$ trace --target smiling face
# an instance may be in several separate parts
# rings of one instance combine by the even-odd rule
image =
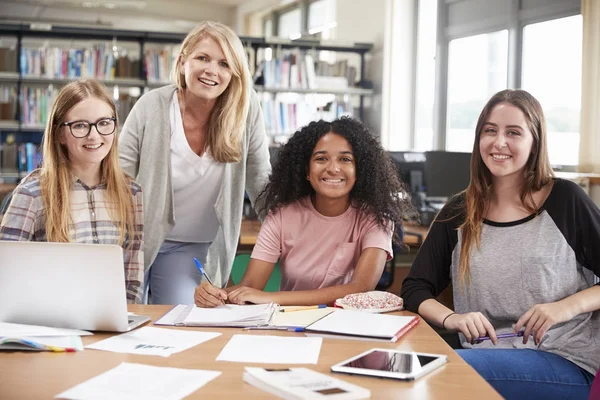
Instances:
[[[226,90],[232,78],[232,70],[221,48],[215,40],[209,37],[205,37],[199,41],[190,53],[185,57],[181,57],[179,64],[180,71],[185,77],[185,83],[187,90],[199,98],[207,100],[215,100]]]
[[[320,138],[315,146],[309,162],[309,180],[318,197],[332,200],[335,199],[342,199],[348,203],[350,199],[350,193],[356,181],[355,161],[352,147],[345,138],[335,133],[329,133]]]
[[[95,170],[99,168],[102,161],[108,154],[112,146],[116,131],[109,135],[100,135],[95,127],[91,127],[90,134],[83,138],[77,138],[72,135],[68,126],[59,126],[59,140],[66,148],[69,161],[72,168],[77,171],[86,171]],[[102,120],[115,117],[110,106],[100,99],[93,97],[88,97],[76,105],[66,113],[63,122],[69,123],[76,122],[70,125],[74,132],[83,124],[77,124],[78,121],[103,124]]]
[[[533,149],[534,137],[528,126],[528,122],[524,114],[518,107],[505,102],[497,105],[493,108],[484,124],[480,135],[479,148],[483,161],[491,173],[493,180],[510,178],[520,181],[524,179],[525,173],[525,167]]]

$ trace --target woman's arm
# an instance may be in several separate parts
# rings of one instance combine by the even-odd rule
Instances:
[[[134,211],[134,233],[129,246],[125,248],[124,255],[124,262],[127,302],[135,304],[141,304],[143,300],[144,278],[143,236],[143,195],[139,186],[133,198]]]
[[[121,128],[119,136],[119,159],[121,168],[131,177],[135,179],[138,175],[139,165],[140,138],[141,132],[145,127],[139,120],[138,110],[141,100],[141,98],[131,110]]]
[[[262,205],[256,203],[258,195],[262,192],[268,180],[268,177],[271,171],[270,158],[268,144],[268,139],[265,130],[264,119],[261,106],[256,94],[253,90],[250,97],[250,110],[248,118],[247,130],[248,140],[248,151],[246,165],[246,190],[253,206],[262,221],[266,216],[261,211]]]
[[[281,305],[299,305],[332,304],[337,299],[349,294],[369,291],[374,289],[382,274],[388,254],[384,249],[370,247],[363,250],[359,259],[351,280],[348,284],[333,286],[319,289],[298,291],[262,292],[262,288],[266,285],[271,272],[266,273],[267,269],[266,263],[261,264],[255,263],[253,272],[249,267],[244,278],[238,287],[229,288],[228,300],[233,303],[244,304],[245,302],[258,303],[275,302]],[[246,281],[249,286],[242,286]],[[247,274],[249,278],[245,281]],[[272,272],[272,263],[270,268]]]

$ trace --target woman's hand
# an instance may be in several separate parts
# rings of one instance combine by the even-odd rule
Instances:
[[[210,308],[218,306],[223,304],[228,298],[227,292],[224,290],[216,287],[212,285],[205,281],[204,280],[201,284],[196,287],[194,297],[195,302],[196,306],[206,308]]]
[[[525,330],[523,336],[523,344],[527,344],[530,334],[534,334],[534,344],[539,345],[543,337],[549,328],[559,323],[568,321],[574,317],[575,313],[562,301],[558,301],[552,303],[536,304],[523,314],[514,326],[514,333],[518,332],[525,324]]]
[[[465,339],[473,345],[478,337],[489,336],[493,344],[496,345],[497,341],[495,330],[487,318],[481,312],[469,312],[471,313],[459,314],[453,314],[446,318],[444,323],[444,327],[449,330],[461,332],[465,337]]]
[[[245,286],[240,286],[229,293],[228,298],[230,303],[235,304],[243,304],[247,303],[260,304],[268,303],[272,302],[272,294],[267,292],[249,287]]]

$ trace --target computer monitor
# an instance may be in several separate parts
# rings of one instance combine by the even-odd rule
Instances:
[[[395,165],[401,180],[405,183],[412,193],[422,192],[424,189],[425,154],[426,153],[421,152],[388,152]]]
[[[469,183],[470,177],[470,167],[471,153],[450,152],[442,151],[430,151],[425,153],[425,191],[428,199],[438,199],[443,200],[466,189]]]

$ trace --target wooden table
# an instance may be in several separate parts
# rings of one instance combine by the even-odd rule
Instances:
[[[0,399],[49,399],[73,386],[115,367],[122,362],[139,363],[161,366],[222,371],[221,375],[191,395],[189,399],[238,399],[267,399],[276,398],[267,393],[243,382],[242,375],[245,363],[215,361],[222,348],[234,334],[247,333],[241,329],[227,328],[220,329],[200,328],[173,328],[223,332],[221,336],[180,353],[167,357],[134,355],[91,350],[73,353],[0,352]],[[404,350],[448,354],[448,364],[413,382],[405,382],[340,374],[332,374],[336,377],[370,389],[373,399],[501,399],[499,395],[438,336],[428,324],[422,321],[396,343],[334,339],[323,339],[318,365],[300,365],[328,374],[331,365],[374,347],[397,348]],[[169,310],[171,306],[129,306],[130,311],[156,319]],[[299,336],[304,334],[279,331],[253,331],[252,334]],[[97,334],[83,339],[86,345],[111,336],[111,334]]]
[[[254,246],[257,237],[260,230],[261,224],[259,220],[253,220],[243,219],[242,221],[240,234],[239,245],[242,246]],[[420,225],[406,224],[405,227],[405,232],[420,234],[423,240],[427,237],[428,228]],[[406,235],[405,233],[404,243],[410,246],[418,246],[422,244],[415,235]]]

